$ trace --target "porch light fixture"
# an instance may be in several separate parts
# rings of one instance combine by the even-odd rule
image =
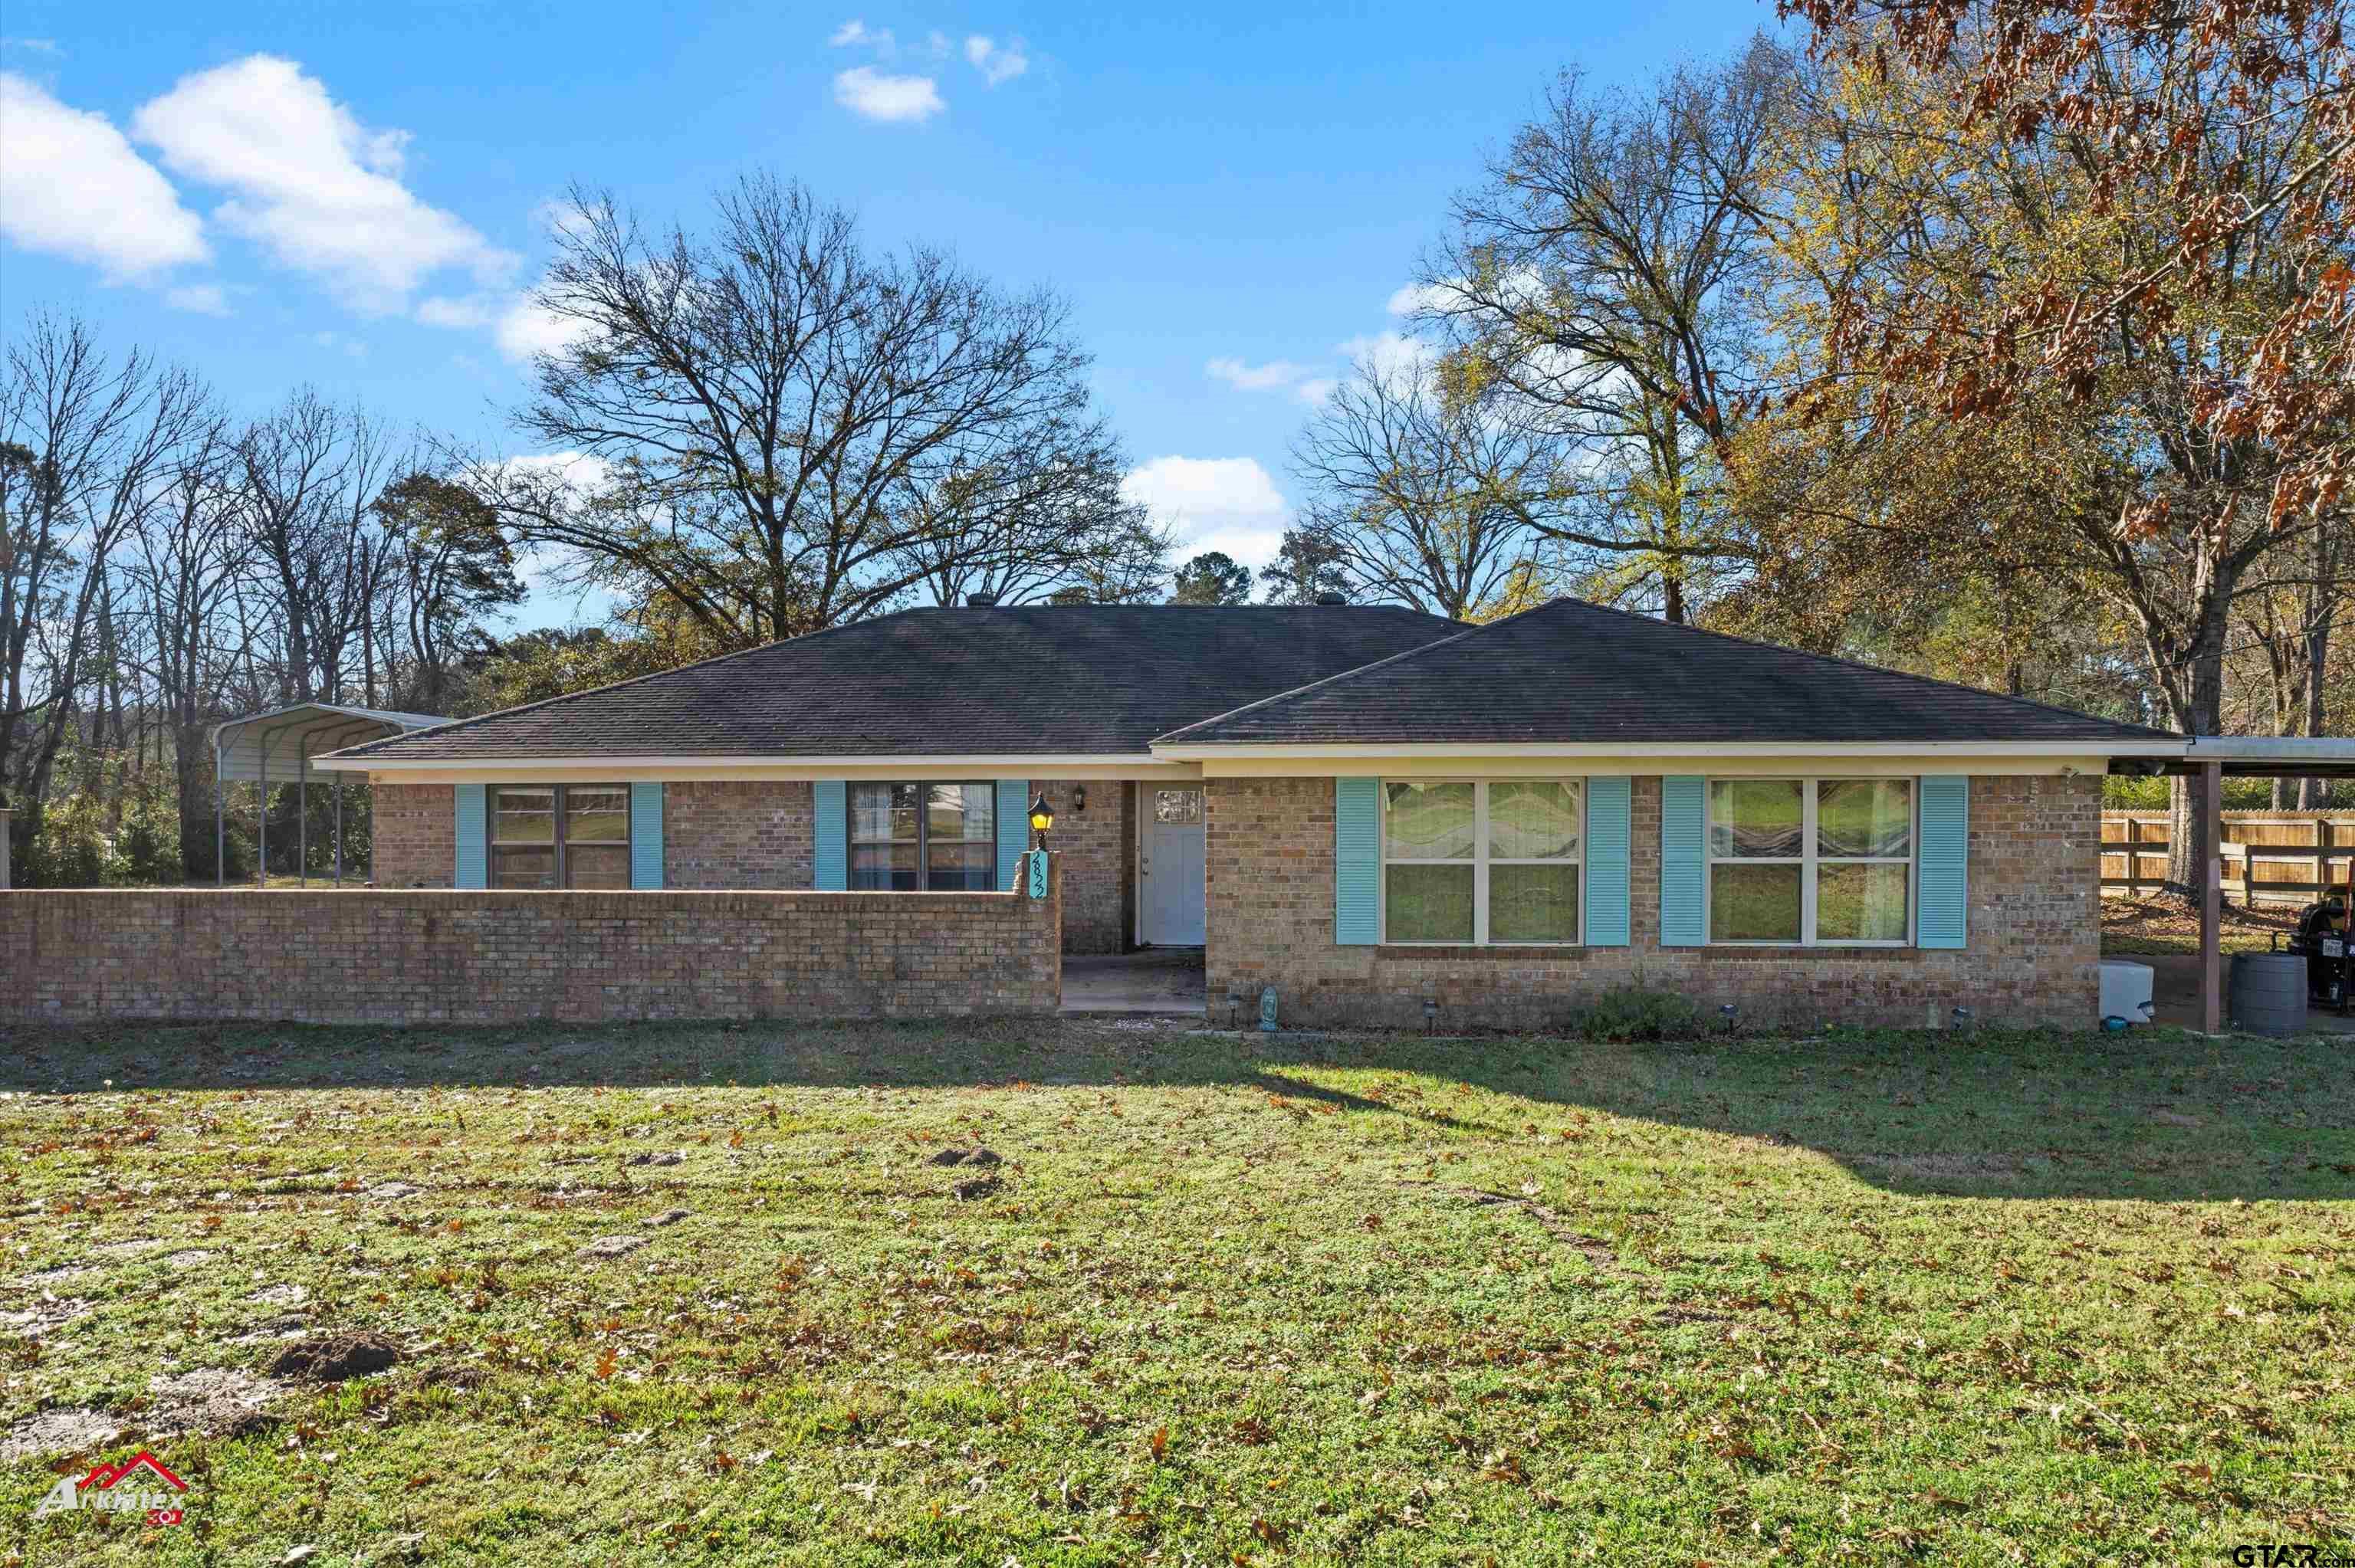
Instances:
[[[1047,847],[1046,836],[1053,825],[1054,817],[1043,791],[1035,794],[1028,811],[1028,822],[1037,837],[1036,848],[1043,849]]]
[[[1084,785],[1076,785],[1073,790],[1073,800],[1074,811],[1084,812],[1087,801],[1086,790]]]

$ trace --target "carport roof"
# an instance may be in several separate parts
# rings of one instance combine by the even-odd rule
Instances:
[[[452,722],[444,716],[323,703],[304,703],[243,715],[217,724],[212,732],[223,782],[260,782],[267,762],[270,776],[289,782],[307,761],[345,746],[435,727]]]

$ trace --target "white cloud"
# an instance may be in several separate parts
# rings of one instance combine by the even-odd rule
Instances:
[[[1337,378],[1327,376],[1318,376],[1303,379],[1293,387],[1293,394],[1298,401],[1312,408],[1319,407],[1328,399],[1337,386]]]
[[[420,323],[435,327],[474,329],[489,326],[497,318],[495,302],[482,295],[462,297],[435,296],[421,301],[413,314]]]
[[[854,18],[845,23],[831,35],[828,41],[831,48],[869,47],[888,56],[895,48],[895,37],[890,29],[871,30],[859,19]]]
[[[463,296],[432,296],[419,302],[412,316],[421,325],[464,330],[489,329],[501,354],[512,363],[527,363],[538,354],[560,354],[590,331],[580,323],[542,308],[529,294],[475,293]]]
[[[218,284],[192,284],[169,288],[165,294],[165,302],[173,309],[218,316],[227,316],[230,313],[225,291]]]
[[[1387,302],[1387,311],[1393,315],[1410,315],[1423,311],[1443,309],[1459,297],[1454,285],[1443,282],[1410,284],[1395,291]]]
[[[1289,507],[1265,470],[1250,457],[1199,459],[1172,455],[1154,458],[1124,475],[1120,491],[1124,501],[1146,506],[1156,521],[1176,529],[1181,541],[1179,558],[1209,550],[1217,550],[1254,567],[1272,561],[1279,549]]]
[[[171,185],[103,115],[68,107],[23,75],[0,71],[0,122],[5,129],[5,157],[0,157],[0,231],[20,247],[96,265],[109,281],[149,281],[171,266],[205,261],[209,255],[199,218],[182,206]]]
[[[355,360],[366,358],[368,351],[367,343],[330,330],[323,330],[313,334],[311,341],[319,348],[332,352],[339,351]]]
[[[501,352],[512,361],[525,362],[540,354],[559,355],[587,334],[589,329],[579,321],[555,314],[527,297],[514,302],[497,317],[495,336]]]
[[[839,73],[834,79],[834,97],[838,103],[868,119],[886,122],[922,122],[946,108],[932,79],[925,77],[891,75],[860,66]]]
[[[1241,390],[1260,391],[1289,387],[1307,375],[1307,368],[1281,359],[1258,366],[1250,365],[1238,358],[1223,357],[1210,360],[1205,367],[1208,374],[1225,381]]]
[[[318,276],[345,303],[368,314],[398,311],[430,276],[450,267],[468,270],[481,284],[493,285],[511,275],[518,258],[493,246],[466,223],[420,200],[400,183],[409,133],[367,130],[293,60],[257,55],[184,79],[137,112],[132,124],[137,139],[160,150],[166,167],[185,176],[227,188],[232,195],[214,214],[221,224],[261,243],[283,265]]]
[[[1364,364],[1384,376],[1417,367],[1434,359],[1436,351],[1430,343],[1388,329],[1380,333],[1353,337],[1337,345],[1337,351],[1354,364]]]
[[[37,37],[0,37],[0,48],[12,48],[56,58],[62,58],[64,51],[54,39]]]
[[[1029,64],[1024,46],[1018,38],[1002,47],[988,36],[972,35],[965,39],[965,51],[969,62],[982,72],[986,85],[993,87],[1025,73]]]

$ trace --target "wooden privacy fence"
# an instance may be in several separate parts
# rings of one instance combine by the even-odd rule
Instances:
[[[2355,860],[2355,813],[2325,811],[2294,812],[2246,810],[2222,813],[2222,880],[2224,894],[2249,907],[2260,903],[2305,904],[2314,902],[2323,887],[2343,885]],[[2103,893],[2135,896],[2158,890],[2165,881],[2171,823],[2167,811],[2106,810],[2103,813],[2101,881]]]

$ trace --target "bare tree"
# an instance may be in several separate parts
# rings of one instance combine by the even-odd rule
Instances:
[[[5,382],[0,380],[0,789],[22,808],[16,832],[27,841],[37,832],[52,770],[87,693],[100,606],[107,601],[112,552],[153,504],[167,465],[209,416],[205,392],[190,375],[164,368],[135,349],[115,360],[99,348],[80,319],[39,315],[9,348]]]
[[[175,775],[184,870],[191,878],[211,871],[209,724],[224,713],[223,690],[236,651],[223,646],[224,613],[253,563],[250,541],[234,501],[238,453],[217,413],[197,430],[174,463],[157,502],[133,536],[136,554],[126,569],[147,624],[147,664]]]
[[[1301,510],[1302,525],[1329,542],[1337,565],[1366,596],[1396,599],[1456,620],[1495,604],[1539,544],[1559,483],[1560,445],[1516,398],[1476,399],[1452,385],[1442,364],[1417,355],[1390,365],[1361,359],[1302,430],[1293,448],[1293,468],[1309,490]]]
[[[720,195],[709,238],[678,228],[649,237],[609,194],[578,189],[536,303],[577,335],[568,347],[538,359],[535,398],[516,415],[518,428],[548,448],[582,454],[570,471],[476,461],[466,481],[524,538],[573,551],[607,587],[692,618],[720,648],[755,644],[878,614],[977,556],[994,570],[1080,567],[1107,537],[1101,495],[1106,436],[1089,412],[1084,355],[1069,339],[1067,308],[1051,293],[1008,294],[927,248],[885,256],[863,247],[848,213],[818,204],[803,187],[758,174]]]
[[[1545,520],[1550,535],[1582,559],[1638,558],[1668,620],[1684,620],[1693,570],[1748,553],[1722,492],[1744,413],[1762,387],[1761,340],[1752,306],[1769,257],[1757,216],[1763,171],[1792,69],[1787,54],[1762,35],[1731,65],[1674,71],[1644,95],[1594,91],[1574,70],[1561,76],[1540,118],[1518,132],[1483,185],[1456,201],[1455,232],[1423,271],[1421,316],[1465,355],[1480,388],[1539,412],[1589,455],[1564,475],[1585,478]]]

